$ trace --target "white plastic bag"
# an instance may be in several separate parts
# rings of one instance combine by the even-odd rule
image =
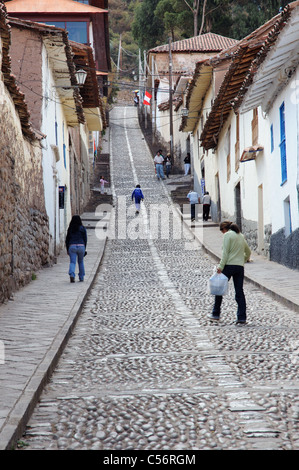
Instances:
[[[215,267],[213,275],[211,277],[208,282],[208,292],[212,295],[223,296],[227,294],[228,292],[228,278],[222,273],[218,274]]]

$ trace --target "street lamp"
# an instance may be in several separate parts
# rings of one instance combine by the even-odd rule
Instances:
[[[75,74],[77,79],[78,85],[79,86],[83,86],[85,82],[87,76],[87,72],[85,70],[81,69],[77,71],[76,72]]]
[[[77,83],[76,85],[57,85],[53,87],[56,88],[62,88],[66,90],[68,90],[74,88],[79,88],[83,87],[87,77],[87,73],[85,70],[81,69],[75,72]]]

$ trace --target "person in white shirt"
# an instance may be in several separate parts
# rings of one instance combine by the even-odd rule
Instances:
[[[155,167],[156,169],[157,179],[160,180],[160,178],[165,179],[164,172],[163,168],[164,158],[162,155],[161,150],[159,150],[154,158]]]
[[[206,191],[203,197],[203,221],[208,221],[210,209],[211,202],[211,198],[209,194],[210,193]]]
[[[193,221],[195,220],[196,204],[200,203],[199,202],[199,197],[198,193],[193,190],[192,190],[188,193],[187,197],[189,200],[191,207],[191,221]]]

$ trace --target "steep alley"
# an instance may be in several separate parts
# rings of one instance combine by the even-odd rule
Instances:
[[[153,450],[272,449],[299,449],[298,346],[299,316],[252,285],[244,284],[248,308],[248,324],[240,328],[234,325],[236,307],[233,288],[224,300],[221,324],[214,326],[207,321],[214,300],[207,292],[207,282],[216,264],[193,239],[192,233],[183,227],[177,214],[172,208],[166,181],[158,181],[154,171],[153,160],[139,127],[136,107],[114,107],[110,117],[111,188],[114,196],[115,213],[110,222],[110,232],[103,261],[95,283],[72,336],[28,424],[23,440],[26,445],[23,449],[132,450]],[[136,184],[140,183],[145,199],[137,216],[130,196]]]

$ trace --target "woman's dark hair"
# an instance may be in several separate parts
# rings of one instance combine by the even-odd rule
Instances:
[[[228,230],[233,230],[236,234],[240,233],[240,230],[237,224],[233,223],[229,221],[225,221],[220,223],[220,230],[222,231],[223,229]]]
[[[69,229],[71,232],[75,232],[79,230],[80,226],[82,226],[82,221],[80,216],[78,215],[74,215],[71,220],[70,224],[69,225]]]

